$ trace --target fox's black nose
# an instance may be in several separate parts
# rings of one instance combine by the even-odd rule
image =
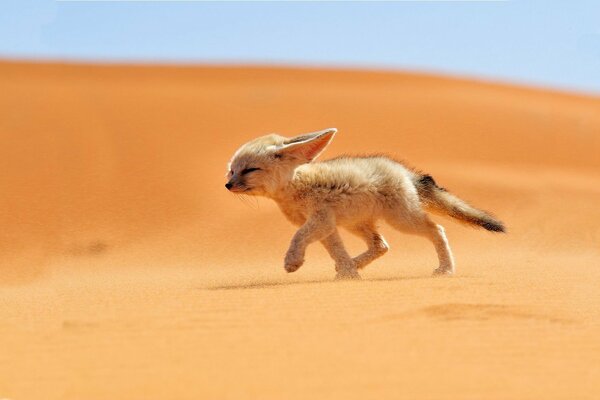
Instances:
[[[225,186],[229,191],[233,186],[233,184],[229,182],[225,184]]]

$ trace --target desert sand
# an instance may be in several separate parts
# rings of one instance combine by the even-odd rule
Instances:
[[[1,62],[0,67],[0,380],[0,399],[47,399],[598,399],[600,393],[600,98],[538,89],[408,73],[241,67],[103,66]],[[435,216],[445,227],[458,264],[456,277],[431,278],[437,260],[430,242],[382,228],[392,250],[362,272],[362,281],[335,282],[333,264],[317,243],[309,248],[306,264],[293,275],[283,272],[283,258],[294,229],[269,200],[237,197],[224,189],[227,160],[242,142],[274,131],[288,136],[335,126],[340,131],[322,158],[348,153],[386,152],[430,173],[443,186],[502,219],[509,229],[505,236],[469,228]],[[362,251],[363,243],[344,235],[352,254]]]

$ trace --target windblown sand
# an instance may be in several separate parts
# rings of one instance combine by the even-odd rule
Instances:
[[[0,398],[15,399],[420,399],[596,399],[600,397],[600,98],[412,74],[284,69],[35,65],[3,62],[0,71]],[[340,131],[323,158],[346,153],[386,152],[434,175],[437,182],[478,206],[496,213],[509,227],[506,236],[468,228],[435,216],[446,227],[459,272],[452,278],[430,278],[437,261],[429,242],[382,227],[392,251],[362,272],[363,281],[335,283],[332,263],[318,244],[309,248],[306,265],[293,275],[284,273],[282,259],[294,230],[270,201],[236,197],[224,190],[226,163],[240,143],[269,132],[291,135],[336,126]],[[365,246],[346,234],[349,249],[356,255]]]

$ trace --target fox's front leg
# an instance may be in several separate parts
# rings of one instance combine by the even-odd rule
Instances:
[[[357,264],[350,256],[346,250],[337,229],[333,233],[321,241],[324,246],[330,255],[334,260],[336,264],[336,270],[337,272],[336,279],[359,279],[360,277],[357,271]]]
[[[286,272],[293,272],[300,268],[304,262],[304,257],[307,246],[311,243],[322,239],[330,235],[335,229],[335,219],[333,214],[328,210],[321,210],[312,214],[296,233],[293,238],[285,257],[284,265]]]

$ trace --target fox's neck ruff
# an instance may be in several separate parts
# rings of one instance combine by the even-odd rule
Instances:
[[[288,180],[285,184],[276,186],[273,190],[265,192],[265,196],[273,200],[278,203],[284,203],[288,201],[292,198],[294,191],[292,184],[292,180]]]
[[[298,177],[300,170],[306,165],[301,165],[286,173],[279,175],[270,187],[266,188],[265,192],[265,196],[272,199],[277,202],[285,202],[292,198],[295,192],[294,182]]]

